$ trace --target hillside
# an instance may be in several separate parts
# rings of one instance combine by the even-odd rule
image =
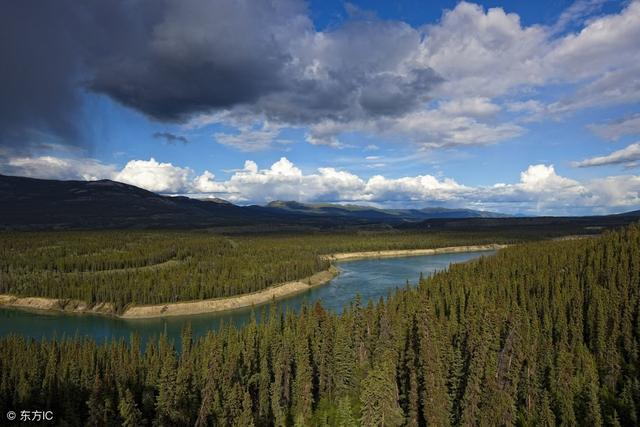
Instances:
[[[222,225],[239,225],[278,221],[277,217],[262,209],[239,207],[227,202],[222,204],[220,200],[198,200],[185,197],[172,197],[164,196],[130,185],[109,180],[89,181],[59,181],[7,176],[0,175],[0,201],[3,207],[0,211],[0,228],[28,229],[67,228],[191,228]]]

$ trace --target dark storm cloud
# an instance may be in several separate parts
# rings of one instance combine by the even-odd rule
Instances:
[[[431,69],[413,71],[407,78],[399,79],[393,76],[383,75],[373,77],[369,83],[362,88],[359,100],[360,106],[370,115],[394,115],[403,113],[417,108],[419,103],[427,100],[426,96],[433,85],[441,80]]]
[[[0,11],[0,141],[5,149],[21,151],[31,144],[57,143],[57,138],[77,143],[77,128],[74,123],[78,107],[78,99],[74,89],[78,75],[77,49],[65,28],[65,17],[59,13],[53,2],[41,2],[29,1],[3,2]]]
[[[283,89],[287,83],[284,68],[291,59],[287,50],[290,32],[297,31],[300,25],[307,27],[309,23],[300,4],[294,1],[237,1],[177,0],[164,2],[164,11],[161,17],[139,41],[103,56],[95,64],[95,73],[89,87],[161,121],[183,121],[193,113],[251,103],[264,94]]]
[[[77,2],[70,0],[46,1],[22,0],[2,2],[0,13],[0,149],[5,153],[27,153],[34,148],[53,145],[82,146],[84,141],[81,111],[82,93],[86,81],[92,74],[91,66],[96,64],[96,58],[111,53],[135,38],[136,32],[151,27],[142,25],[139,18],[135,18],[120,28],[130,11],[139,12],[132,15],[139,17],[153,16],[153,13],[143,12],[142,2],[103,2],[96,0]]]
[[[24,0],[4,3],[0,15],[2,96],[0,100],[0,143],[5,147],[33,147],[35,143],[50,142],[76,145],[81,138],[79,111],[82,90],[103,94],[158,121],[165,122],[184,122],[196,114],[227,110],[237,115],[259,115],[284,124],[307,125],[327,120],[344,122],[383,115],[394,115],[416,108],[440,79],[429,69],[411,63],[421,39],[420,33],[406,24],[374,20],[355,21],[325,33],[315,31],[304,2],[297,0],[167,0],[73,1],[43,2]]]
[[[178,142],[185,144],[189,143],[189,139],[184,136],[180,135],[176,135],[172,133],[168,132],[154,132],[153,137],[157,139],[162,139],[166,142],[170,144],[174,144]]]

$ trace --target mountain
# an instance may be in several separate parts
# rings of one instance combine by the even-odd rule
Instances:
[[[459,208],[460,209],[456,209],[437,207],[432,208],[427,208],[419,209],[422,213],[430,218],[502,218],[511,217],[512,215],[489,211],[476,210]]]
[[[277,209],[293,213],[308,215],[336,216],[357,219],[375,220],[392,222],[419,221],[436,218],[496,218],[509,217],[509,215],[502,214],[494,212],[465,209],[455,209],[439,207],[433,207],[421,209],[384,209],[366,206],[329,204],[328,203],[308,204],[291,201],[274,201],[267,205],[268,208]]]
[[[226,205],[233,205],[232,203],[226,200],[216,197],[211,197],[207,198],[203,198],[197,199],[195,200],[200,200],[205,202],[221,204]]]
[[[619,216],[638,217],[640,217],[640,210],[636,210],[634,211],[630,211],[617,214]]]
[[[65,229],[70,228],[180,228],[203,227],[221,225],[245,225],[260,222],[272,222],[281,220],[266,210],[244,208],[218,200],[206,201],[184,197],[172,197],[164,196],[130,185],[109,180],[89,181],[66,181],[48,180],[0,175],[0,228],[48,229],[55,228]]]
[[[320,227],[380,223],[401,223],[407,221],[418,221],[430,218],[452,218],[492,216],[493,214],[479,211],[430,208],[423,210],[389,210],[353,205],[311,204],[277,201],[265,206],[238,206],[219,198],[194,199],[182,196],[176,197],[164,196],[130,185],[109,180],[89,181],[62,181],[0,175],[0,229],[80,229],[103,228],[191,228],[225,226],[254,226],[275,225]]]
[[[313,215],[282,208],[258,206],[238,206],[219,198],[194,199],[182,196],[173,197],[160,195],[134,186],[109,180],[89,181],[62,181],[0,175],[0,229],[95,229],[118,228],[176,228],[241,227],[258,231],[269,231],[277,229],[307,227],[320,228],[377,224],[385,222],[385,218],[350,217],[342,216],[337,212],[332,215]]]

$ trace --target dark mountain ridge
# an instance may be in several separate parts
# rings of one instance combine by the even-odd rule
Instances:
[[[62,181],[6,176],[0,175],[0,227],[9,228],[147,228],[201,227],[220,225],[240,225],[254,222],[258,219],[272,221],[277,219],[264,212],[254,209],[247,209],[228,203],[197,200],[186,197],[172,197],[164,196],[130,185],[109,180],[89,181]]]
[[[323,215],[332,215],[374,220],[382,220],[394,222],[415,221],[437,218],[494,218],[509,217],[509,215],[493,212],[468,209],[457,209],[438,207],[431,207],[420,209],[388,209],[348,204],[343,205],[339,204],[321,203],[302,203],[294,201],[275,201],[268,204],[267,207],[280,209],[300,214]]]

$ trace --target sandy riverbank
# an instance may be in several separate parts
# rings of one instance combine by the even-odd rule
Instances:
[[[416,256],[431,255],[449,253],[471,252],[489,250],[496,250],[504,248],[510,245],[498,244],[488,244],[486,245],[461,246],[427,249],[392,250],[360,252],[340,253],[331,255],[326,258],[332,261],[342,261],[363,259],[372,258],[386,258],[397,257]]]
[[[272,301],[304,292],[313,287],[322,285],[328,282],[338,274],[339,270],[332,265],[328,270],[322,271],[304,279],[283,283],[254,293],[225,298],[157,305],[135,306],[128,308],[120,317],[127,319],[148,318],[167,316],[178,316],[226,311],[260,305]]]
[[[12,295],[0,294],[0,306],[28,310],[53,311],[82,314],[87,313],[112,315],[126,319],[140,319],[170,316],[179,316],[227,311],[259,305],[307,291],[313,287],[323,285],[339,274],[339,269],[332,265],[328,270],[319,272],[307,278],[276,285],[257,292],[230,297],[204,300],[200,301],[190,301],[165,304],[132,306],[128,308],[121,314],[117,315],[112,304],[104,303],[89,307],[87,303],[77,300],[59,299],[39,297],[17,297]]]
[[[254,293],[223,298],[152,305],[129,306],[121,315],[116,314],[113,305],[108,303],[102,303],[90,308],[86,302],[76,300],[35,297],[18,297],[10,295],[0,295],[0,306],[22,309],[33,310],[59,311],[73,313],[88,313],[114,315],[126,319],[139,319],[200,314],[234,310],[263,304],[304,292],[315,286],[320,286],[328,282],[339,273],[339,269],[332,265],[329,269],[300,280],[282,283]],[[428,255],[502,249],[509,245],[490,244],[482,245],[448,247],[429,249],[394,250],[342,253],[333,254],[325,258],[331,261],[344,261],[371,258],[381,258]]]
[[[113,314],[115,311],[114,306],[110,303],[100,303],[90,307],[84,301],[68,299],[59,299],[39,297],[17,297],[12,295],[0,294],[0,306],[31,310],[59,311],[71,313]]]

